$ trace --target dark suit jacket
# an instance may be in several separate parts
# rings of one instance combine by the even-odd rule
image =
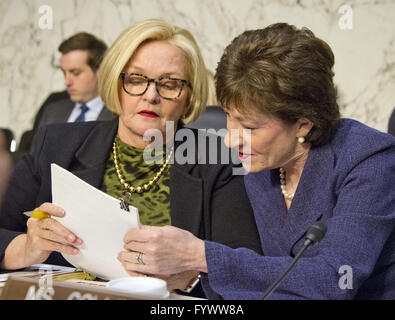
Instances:
[[[54,92],[49,95],[40,107],[36,115],[34,120],[33,131],[36,132],[39,127],[39,125],[41,121],[42,116],[49,105],[53,104],[52,103],[60,100],[69,99],[69,95],[66,89],[65,91],[58,92]]]
[[[56,101],[49,103],[46,107],[42,114],[39,122],[37,127],[42,127],[42,126],[54,123],[63,123],[67,121],[76,103],[67,98],[64,99],[60,99]],[[111,112],[104,106],[98,116],[97,121],[111,120],[114,118]]]
[[[55,163],[71,172],[95,187],[101,188],[106,162],[109,157],[118,125],[118,118],[113,121],[55,124],[41,128],[35,137],[31,154],[24,157],[16,168],[6,192],[0,213],[0,256],[2,260],[5,249],[14,237],[25,232],[27,218],[21,213],[31,210],[45,202],[51,201],[50,163]],[[244,186],[242,176],[233,176],[231,165],[193,164],[181,164],[173,163],[170,172],[170,208],[172,225],[188,230],[203,239],[210,239],[234,247],[248,247],[260,253],[260,242],[252,212]],[[68,265],[61,255],[54,252],[46,263]],[[196,152],[196,158],[207,157],[210,150],[200,150],[200,153]],[[183,142],[175,141],[175,154],[180,146],[184,146]],[[186,129],[195,137],[199,134],[197,130]],[[220,140],[216,138],[215,148],[219,147]]]
[[[55,92],[50,94],[41,106],[35,117],[34,122],[33,129],[25,131],[22,136],[18,146],[18,150],[14,154],[14,159],[15,163],[19,162],[22,156],[29,152],[31,147],[33,138],[39,127],[49,124],[56,123],[65,123],[73,110],[75,103],[70,100],[69,95],[67,91],[60,92]],[[97,121],[111,120],[114,118],[111,112],[104,106],[98,117]]]

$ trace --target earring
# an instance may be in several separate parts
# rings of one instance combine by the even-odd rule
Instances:
[[[305,142],[305,138],[304,137],[300,137],[296,140],[300,143],[303,144]]]

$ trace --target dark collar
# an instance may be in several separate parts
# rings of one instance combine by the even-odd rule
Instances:
[[[88,169],[97,168],[99,171],[103,169],[109,157],[109,153],[111,152],[112,144],[117,133],[118,128],[119,118],[117,117],[110,121],[103,121],[98,123],[90,132],[81,146],[76,152],[75,157],[78,162],[82,164],[82,165],[75,174],[82,177],[87,177],[87,175],[92,174]],[[198,153],[196,149],[195,152],[196,158],[195,163],[189,164],[179,164],[174,161],[173,166],[186,173],[190,172],[197,162],[197,157]],[[181,141],[174,141],[175,150],[185,143],[186,138],[193,136],[197,143],[197,130],[186,128],[187,130],[191,130],[191,135],[187,136]],[[97,179],[87,179],[93,181],[90,183],[96,187],[100,185]],[[179,121],[177,128],[177,130],[184,128],[183,124]],[[86,173],[80,173],[81,171],[87,169]]]
[[[115,120],[99,122],[91,131],[86,138],[86,139],[79,149],[77,151],[75,155],[76,159],[87,168],[96,166],[102,164],[106,162],[109,156],[109,150],[111,150],[111,147],[118,129],[118,118],[113,119]]]
[[[76,159],[86,167],[95,166],[106,161],[108,158],[111,147],[118,129],[118,123],[119,119],[118,117],[110,121],[99,122],[97,126],[95,126],[86,138],[85,142],[81,146],[76,153]],[[197,130],[188,128],[185,128],[183,124],[180,121],[176,130],[184,129],[189,130],[193,133],[193,137],[197,143]],[[181,141],[174,141],[175,149],[176,149],[185,143],[186,139],[192,137],[192,136],[184,136]],[[188,168],[191,165],[187,164]]]
[[[89,133],[80,147],[75,154],[75,158],[79,165],[75,165],[76,169],[70,170],[72,173],[93,186],[100,189],[102,184],[106,164],[112,144],[118,128],[118,119],[113,119],[115,120],[99,122]]]

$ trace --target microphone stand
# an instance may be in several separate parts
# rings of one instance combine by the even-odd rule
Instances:
[[[309,239],[307,239],[304,243],[303,247],[300,250],[294,258],[292,262],[283,274],[267,289],[262,298],[262,300],[267,300],[270,295],[274,292],[281,283],[285,277],[291,270],[307,248],[314,243]]]

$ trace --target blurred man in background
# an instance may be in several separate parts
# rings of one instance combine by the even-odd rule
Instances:
[[[105,106],[98,94],[97,77],[97,71],[107,48],[106,44],[89,33],[81,32],[67,39],[61,43],[58,49],[61,54],[61,69],[64,75],[64,81],[66,88],[66,92],[53,94],[58,96],[55,101],[50,102],[46,106],[37,122],[37,127],[52,123],[65,122],[105,120],[112,120],[112,114]]]
[[[1,206],[1,201],[8,182],[10,176],[12,172],[12,166],[13,168],[11,157],[9,151],[6,146],[6,139],[4,135],[3,131],[0,131],[0,204]]]
[[[97,72],[103,57],[106,51],[107,46],[103,41],[88,33],[84,32],[80,32],[63,41],[58,48],[61,55],[61,63],[60,67],[63,73],[66,90],[61,92],[55,92],[49,95],[39,110],[35,118],[33,129],[25,132],[22,136],[18,150],[18,159],[30,150],[33,137],[38,128],[51,123],[74,122],[101,120],[112,120],[112,114],[106,107],[98,94],[97,77]]]

